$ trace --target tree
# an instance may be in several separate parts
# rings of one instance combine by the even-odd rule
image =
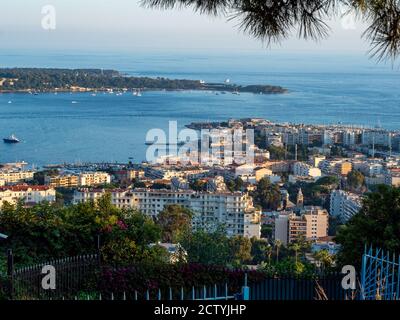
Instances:
[[[244,184],[243,180],[239,177],[237,177],[237,178],[229,180],[226,184],[229,191],[233,192],[238,191],[242,191]]]
[[[44,203],[27,208],[22,201],[14,206],[5,202],[0,211],[0,223],[3,232],[10,236],[6,241],[0,241],[0,251],[9,248],[13,249],[16,265],[23,265],[42,262],[51,259],[92,253],[96,252],[95,238],[100,234],[101,242],[101,250],[105,261],[114,264],[123,264],[147,260],[153,263],[163,258],[161,253],[148,245],[159,242],[161,238],[161,231],[152,219],[134,210],[121,210],[111,205],[110,195],[106,195],[97,201],[62,207],[57,204]]]
[[[347,178],[347,183],[351,191],[357,191],[361,190],[361,188],[365,186],[365,176],[360,172],[356,170],[352,170],[352,171],[348,173]]]
[[[195,191],[206,191],[207,189],[207,183],[204,181],[200,180],[196,180],[196,181],[190,183],[190,189],[191,189]]]
[[[185,233],[180,240],[180,243],[187,253],[188,257],[186,262],[190,263],[227,266],[231,261],[231,257],[228,239],[223,228],[219,227],[214,232],[208,232],[204,230],[200,230]]]
[[[377,188],[377,192],[367,194],[366,198],[364,199],[362,209],[348,221],[346,225],[339,228],[336,238],[336,240],[341,246],[338,259],[341,264],[348,264],[360,266],[361,262],[361,257],[364,251],[365,245],[377,247],[394,252],[400,252],[400,188],[397,188],[381,185]]]
[[[278,264],[279,260],[279,255],[280,249],[282,245],[282,242],[278,239],[276,239],[274,243],[274,244],[276,251],[276,261]]]
[[[270,180],[267,178],[262,178],[257,184],[257,188],[253,195],[254,197],[255,204],[261,206],[263,210],[277,210],[280,204],[281,199],[281,195],[279,187],[275,184],[271,184]]]
[[[270,264],[271,262],[272,248],[270,244],[265,240],[261,239],[253,238],[251,240],[251,255],[253,260],[253,264],[259,264],[263,263],[267,258]]]
[[[162,235],[163,241],[172,243],[177,241],[181,236],[181,235],[190,230],[193,213],[190,210],[179,205],[168,205],[162,210],[158,216],[158,223],[162,230]]]
[[[290,246],[290,248],[293,252],[294,250],[295,256],[295,260],[297,264],[298,261],[298,252],[300,251],[301,247],[298,243],[292,243]]]
[[[251,240],[242,236],[235,236],[229,239],[229,245],[231,253],[231,259],[233,264],[237,266],[240,266],[247,262],[251,261],[252,257],[251,253],[252,245]]]
[[[284,148],[282,147],[274,146],[272,145],[268,147],[268,152],[269,150],[271,159],[276,160],[284,160],[286,156],[286,152]]]
[[[319,262],[323,270],[325,270],[330,268],[333,266],[335,258],[334,257],[334,256],[329,253],[328,250],[322,250],[313,254],[314,259]]]
[[[347,14],[354,14],[369,25],[363,35],[371,44],[371,55],[379,60],[387,58],[394,59],[398,57],[400,50],[400,3],[396,0],[358,0],[354,1],[342,0],[317,0],[311,1],[305,0],[269,1],[237,0],[210,0],[198,1],[176,0],[141,0],[142,6],[165,9],[172,9],[178,7],[193,7],[198,13],[219,16],[225,16],[230,19],[239,20],[239,27],[249,34],[269,44],[288,38],[293,32],[297,32],[298,38],[317,40],[327,37],[330,30],[326,21],[343,15],[341,11]]]

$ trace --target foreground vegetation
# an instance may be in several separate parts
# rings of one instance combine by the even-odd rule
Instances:
[[[278,240],[250,239],[239,236],[227,238],[222,225],[211,231],[199,230],[195,231],[191,230],[192,211],[177,205],[168,206],[160,214],[156,221],[132,209],[124,210],[118,209],[111,205],[110,195],[106,195],[96,202],[83,203],[66,207],[58,204],[43,204],[28,208],[21,203],[16,205],[4,204],[0,214],[1,232],[10,235],[8,239],[0,242],[0,279],[5,274],[6,260],[5,253],[8,248],[13,249],[16,267],[19,267],[55,259],[97,252],[96,238],[100,235],[101,244],[100,249],[103,265],[112,267],[122,272],[124,281],[146,282],[150,279],[155,279],[161,283],[169,283],[175,279],[169,273],[179,269],[178,282],[186,279],[187,273],[191,274],[197,270],[203,270],[199,277],[203,280],[208,277],[208,281],[219,281],[223,269],[228,275],[235,270],[246,270],[249,265],[257,265],[257,273],[253,276],[268,276],[289,274],[296,275],[314,275],[318,268],[306,259],[306,254],[310,252],[310,243],[301,238],[285,248]],[[350,220],[348,224],[340,228],[336,240],[342,247],[337,260],[339,265],[350,264],[359,267],[365,244],[381,247],[394,252],[400,252],[400,189],[380,186],[376,192],[368,194],[361,211]],[[313,256],[323,270],[332,270],[335,258],[323,251]],[[97,283],[104,287],[108,282],[113,283],[115,275],[106,269]],[[173,255],[160,245],[161,242],[180,243],[180,248]],[[133,277],[132,270],[141,270],[143,277]],[[168,271],[168,276],[160,276],[161,270]],[[210,269],[220,270],[207,275]],[[4,278],[0,282],[0,287],[4,287]]]

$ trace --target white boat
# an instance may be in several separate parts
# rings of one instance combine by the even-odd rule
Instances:
[[[72,101],[72,104],[77,104],[79,102],[75,101]]]
[[[11,136],[7,138],[3,138],[4,143],[12,144],[15,143],[19,143],[20,141],[13,133]]]

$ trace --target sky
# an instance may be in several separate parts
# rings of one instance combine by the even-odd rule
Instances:
[[[228,21],[223,17],[214,17],[198,15],[189,9],[179,10],[159,10],[142,8],[137,0],[2,0],[2,6],[0,12],[0,50],[21,50],[32,49],[36,50],[99,51],[109,52],[113,51],[158,50],[204,50],[208,51],[239,50],[261,51],[267,48],[258,40],[254,39],[240,31],[237,26],[238,21]],[[367,52],[368,44],[360,38],[365,26],[359,22],[351,23],[351,20],[345,20],[328,21],[332,29],[331,36],[327,39],[317,43],[310,41],[300,40],[294,37],[284,41],[279,45],[274,45],[267,50],[297,51],[350,52]],[[45,5],[54,5],[56,16],[56,30],[43,30],[42,25],[43,15],[41,11]]]

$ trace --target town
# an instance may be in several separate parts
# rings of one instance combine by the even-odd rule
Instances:
[[[312,263],[316,252],[323,250],[334,256],[340,246],[335,243],[336,229],[345,224],[361,209],[364,195],[376,189],[378,185],[400,186],[400,133],[379,128],[365,128],[341,125],[330,126],[280,123],[276,123],[263,119],[232,119],[222,123],[200,123],[187,125],[198,130],[205,128],[219,129],[225,132],[239,128],[254,130],[255,144],[252,148],[254,155],[254,164],[240,164],[233,162],[227,165],[223,161],[206,164],[193,162],[181,164],[179,159],[162,158],[156,163],[100,163],[51,165],[37,170],[27,169],[27,163],[16,163],[2,164],[0,171],[0,204],[16,205],[22,201],[26,207],[45,202],[67,205],[96,201],[106,194],[110,194],[112,204],[119,209],[135,209],[155,220],[167,206],[176,205],[189,209],[194,213],[192,224],[194,230],[214,230],[222,225],[228,237],[238,236],[264,240],[270,244],[277,243],[287,247],[303,238],[313,244],[307,257]],[[217,146],[223,148],[225,142],[221,140]]]

